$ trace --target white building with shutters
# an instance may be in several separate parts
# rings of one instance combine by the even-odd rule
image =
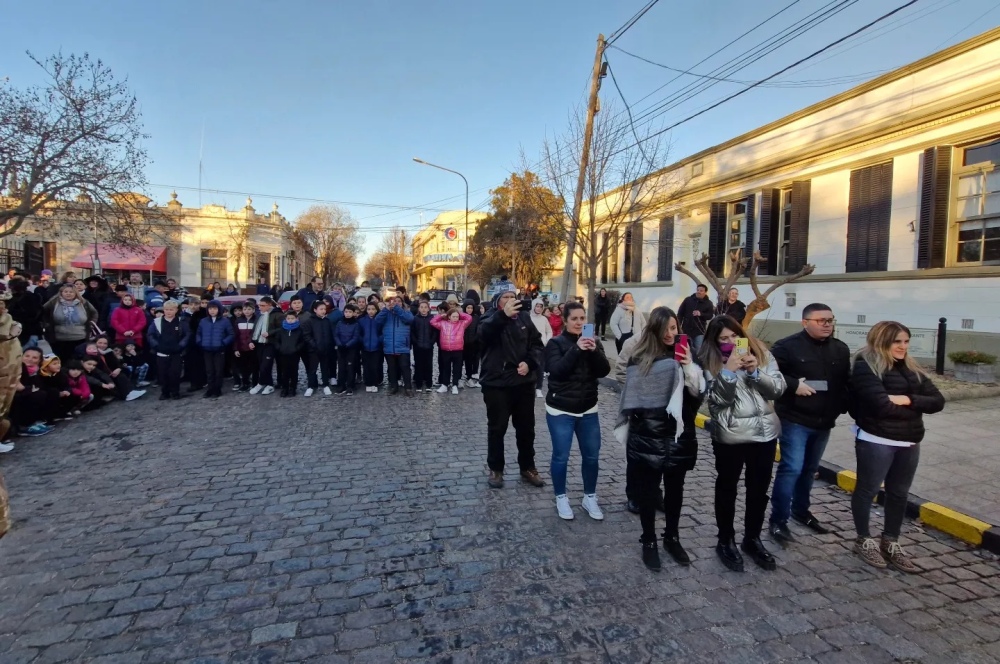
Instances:
[[[1000,27],[683,160],[663,170],[688,182],[682,195],[656,220],[625,230],[606,270],[608,288],[632,292],[643,311],[663,304],[674,308],[695,289],[692,281],[672,268],[681,261],[692,267],[694,259],[707,251],[716,270],[723,270],[729,250],[760,250],[768,262],[758,273],[762,286],[809,263],[816,266],[813,275],[780,287],[754,325],[760,335],[772,340],[798,328],[801,308],[812,301],[826,302],[834,308],[840,335],[856,344],[873,322],[893,318],[915,329],[914,351],[925,356],[933,353],[934,336],[941,316],[948,320],[948,349],[1000,350],[1000,66]],[[737,283],[745,303],[752,299],[747,278]]]

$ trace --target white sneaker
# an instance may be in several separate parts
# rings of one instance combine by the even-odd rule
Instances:
[[[451,391],[452,394],[455,395],[459,394],[459,390],[458,386],[452,386]]]
[[[603,513],[598,505],[596,494],[585,494],[582,503],[582,507],[592,519],[600,521],[604,519]]]
[[[468,387],[475,388],[479,388],[480,384],[477,380],[473,378],[474,379],[470,379],[466,382],[468,383]]]
[[[373,393],[377,393],[378,391],[378,386],[372,386],[369,390]]]
[[[262,395],[267,395],[271,394],[275,391],[273,386],[268,385],[263,388]]]
[[[331,396],[332,394],[330,387],[324,386],[323,391],[325,396]]]
[[[149,386],[151,383],[148,381],[139,381],[136,386],[140,388]]]
[[[313,388],[307,388],[302,396],[306,397],[310,397],[312,396],[314,392]]]
[[[442,384],[437,390],[438,393],[446,393],[448,390],[448,386],[444,384]]]
[[[0,453],[7,453],[12,451],[16,446],[12,443],[0,443]]]
[[[330,386],[336,386],[337,384],[337,379],[335,378],[331,378],[329,382]]]
[[[536,389],[535,392],[536,398],[543,398],[543,393],[540,389]]]
[[[556,496],[556,505],[559,517],[565,520],[574,520],[574,514],[570,504],[570,502],[566,494]]]
[[[249,394],[255,395],[261,392],[264,388],[264,386],[257,384],[249,390]]]
[[[130,401],[135,400],[143,396],[147,392],[144,390],[133,390],[128,393],[125,400]]]

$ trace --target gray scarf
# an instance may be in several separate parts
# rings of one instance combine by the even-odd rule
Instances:
[[[679,364],[672,358],[661,358],[654,362],[648,374],[643,375],[637,363],[627,367],[625,381],[621,394],[618,417],[615,423],[615,436],[622,444],[626,443],[628,436],[628,412],[635,410],[665,409],[677,422],[676,435],[677,439],[683,433],[682,410],[684,382],[684,375]]]

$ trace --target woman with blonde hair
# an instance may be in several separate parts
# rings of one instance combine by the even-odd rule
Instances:
[[[904,572],[913,573],[920,571],[903,551],[898,542],[910,488],[919,461],[919,444],[924,436],[923,415],[940,412],[944,406],[943,396],[908,352],[911,335],[907,327],[895,321],[882,321],[872,327],[867,336],[866,345],[855,357],[850,384],[857,464],[857,485],[850,501],[857,535],[854,551],[867,563],[880,569],[889,566]],[[885,486],[885,518],[881,541],[877,542],[870,536],[869,521],[872,502],[883,482]]]
[[[730,570],[743,572],[744,565],[740,549],[765,570],[776,570],[776,559],[766,549],[760,539],[768,498],[767,492],[771,480],[777,439],[780,433],[780,422],[772,403],[784,393],[787,384],[775,360],[762,342],[748,334],[739,322],[728,316],[718,316],[709,323],[700,352],[701,363],[709,377],[708,400],[712,423],[712,441],[718,475],[715,486],[715,513],[718,530],[717,556]],[[746,494],[743,539],[740,548],[736,547],[734,522],[739,481],[745,470]]]

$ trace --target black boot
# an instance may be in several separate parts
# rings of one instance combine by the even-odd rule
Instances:
[[[776,560],[773,555],[766,550],[759,536],[751,539],[744,539],[740,547],[757,565],[766,570],[776,570]]]
[[[664,536],[663,541],[663,547],[674,559],[679,565],[687,566],[692,563],[689,556],[679,541],[679,537],[675,536]]]
[[[644,565],[652,571],[657,572],[661,571],[661,563],[659,553],[659,548],[656,542],[642,542],[642,557]]]
[[[638,505],[635,500],[628,499],[626,505],[627,511],[633,514],[639,514],[640,510]]]
[[[719,541],[716,547],[716,552],[720,559],[726,567],[734,571],[740,572],[744,572],[744,561],[735,543],[734,537],[724,541]]]

